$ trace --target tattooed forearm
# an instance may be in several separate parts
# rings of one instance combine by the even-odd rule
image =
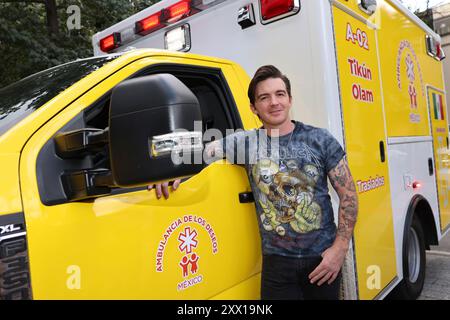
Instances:
[[[358,206],[358,200],[355,185],[346,161],[343,158],[335,168],[330,171],[328,175],[332,185],[337,192],[340,198],[339,211],[339,217],[337,235],[348,241],[351,239],[357,218]]]
[[[351,239],[354,227],[356,222],[357,216],[358,205],[356,193],[352,195],[349,191],[349,193],[344,195],[344,199],[340,199],[339,214],[339,224],[337,234],[343,238],[347,240]]]

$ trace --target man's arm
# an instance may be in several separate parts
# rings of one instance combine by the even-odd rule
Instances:
[[[357,219],[358,205],[358,200],[355,185],[347,163],[345,159],[342,159],[334,169],[330,170],[328,176],[333,187],[336,191],[340,200],[339,204],[338,227],[336,241],[341,243],[348,248],[349,242],[351,240],[355,224]]]
[[[328,172],[328,176],[333,187],[336,191],[339,197],[338,228],[336,238],[332,246],[322,253],[323,260],[319,265],[309,276],[312,284],[319,280],[318,286],[328,281],[328,284],[332,283],[338,275],[344,261],[349,245],[357,218],[358,206],[358,200],[355,185],[346,160],[343,158],[333,169]]]

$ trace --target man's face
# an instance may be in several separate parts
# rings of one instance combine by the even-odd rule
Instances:
[[[259,116],[264,125],[268,125],[272,127],[281,125],[290,121],[289,115],[289,111],[292,105],[292,100],[289,96],[285,84],[281,78],[269,78],[258,83],[255,92],[255,103],[251,107],[252,111]]]

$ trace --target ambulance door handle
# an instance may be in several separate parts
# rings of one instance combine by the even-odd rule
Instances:
[[[433,167],[433,162],[432,158],[428,158],[428,163],[429,175],[432,176],[433,176],[434,172]]]
[[[448,150],[449,148],[449,139],[450,138],[446,137],[447,147]]]
[[[243,193],[239,193],[239,202],[242,203],[249,203],[254,202],[254,197],[252,192],[241,192]]]
[[[384,141],[380,141],[379,145],[380,149],[380,154],[381,162],[385,162],[385,152]]]

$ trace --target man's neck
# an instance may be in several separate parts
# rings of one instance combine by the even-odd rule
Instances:
[[[266,124],[265,123],[263,127],[267,130],[267,135],[270,136],[283,136],[288,134],[292,132],[295,128],[295,124],[289,119],[289,120],[282,124],[278,126],[271,126]]]

